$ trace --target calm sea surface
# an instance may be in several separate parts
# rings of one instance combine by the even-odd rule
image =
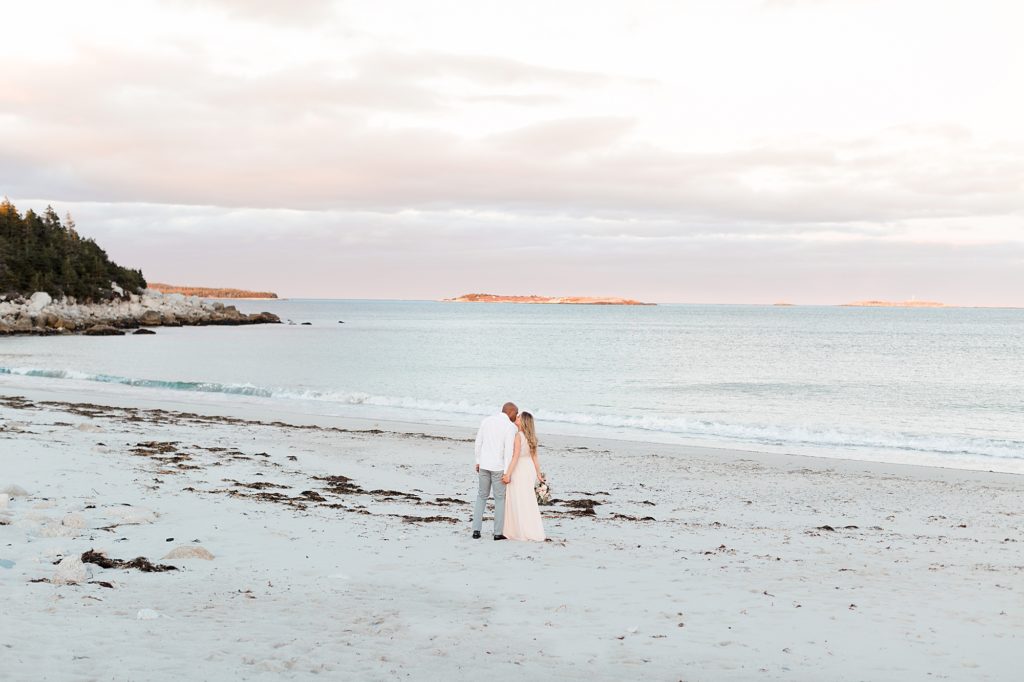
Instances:
[[[199,392],[208,400],[244,401],[319,414],[472,425],[509,398],[535,414],[542,431],[738,448],[1024,472],[1024,309],[910,309],[668,305],[653,307],[546,306],[382,301],[287,300],[236,302],[243,311],[270,310],[296,325],[159,329],[156,336],[103,338],[67,337],[0,339],[0,390],[13,394],[20,385],[57,385],[138,395]]]

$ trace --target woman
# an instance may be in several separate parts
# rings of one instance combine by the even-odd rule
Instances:
[[[522,412],[515,421],[518,431],[515,437],[513,456],[508,470],[505,506],[504,535],[507,539],[518,540],[545,541],[545,535],[535,493],[535,484],[540,477],[540,469],[537,451],[537,439],[532,415],[528,412]]]

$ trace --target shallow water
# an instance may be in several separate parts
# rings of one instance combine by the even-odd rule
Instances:
[[[1024,309],[896,309],[872,308],[666,305],[654,307],[558,306],[381,301],[287,300],[235,302],[244,311],[268,310],[302,325],[161,329],[152,337],[61,337],[0,339],[0,388],[20,375],[65,385],[126,385],[125,392],[199,392],[226,400],[255,400],[316,413],[471,425],[509,398],[535,413],[543,431],[718,445],[727,447],[1018,471],[1024,456]]]

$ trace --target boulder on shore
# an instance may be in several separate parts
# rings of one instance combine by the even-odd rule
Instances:
[[[37,317],[35,319],[35,326],[41,329],[55,329],[59,318],[54,313],[43,311],[38,313]]]
[[[52,297],[45,292],[35,292],[30,298],[28,304],[29,311],[33,313],[37,313],[52,303]]]
[[[279,316],[268,312],[252,313],[248,317],[248,322],[260,324],[258,323],[280,324],[281,322]]]
[[[158,326],[162,324],[162,316],[157,310],[145,310],[137,319],[139,324],[145,326]]]
[[[84,335],[91,336],[104,336],[125,335],[124,331],[108,325],[97,324],[90,327],[84,331]]]

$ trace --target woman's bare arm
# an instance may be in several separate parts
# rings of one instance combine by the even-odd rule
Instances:
[[[514,471],[521,453],[521,436],[518,432],[515,437],[513,452],[513,456],[508,469],[502,477],[502,482],[507,485],[510,481],[512,472]]]

